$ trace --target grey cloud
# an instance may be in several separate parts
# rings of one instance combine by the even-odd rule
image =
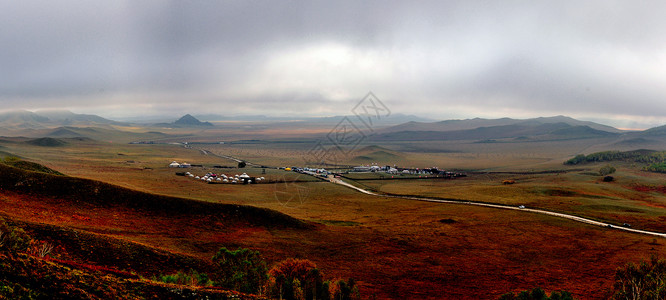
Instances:
[[[589,113],[661,117],[666,121],[666,111],[661,104],[666,93],[663,89],[666,72],[666,20],[661,16],[666,5],[659,1],[560,1],[554,2],[494,1],[436,1],[412,3],[393,1],[291,1],[287,2],[229,1],[118,1],[102,2],[56,1],[48,5],[35,1],[0,1],[0,102],[28,108],[51,107],[102,107],[112,100],[116,103],[149,103],[142,113],[169,111],[168,105],[220,103],[219,107],[241,100],[253,105],[242,110],[268,114],[279,109],[292,108],[308,113],[329,112],[336,102],[325,90],[340,90],[352,102],[370,89],[390,102],[409,101],[414,104],[449,103],[464,99],[466,105],[477,109],[480,113],[497,110],[497,105],[509,105],[533,111],[535,115],[551,113]],[[376,61],[395,73],[359,75],[355,56],[340,67],[332,60],[327,68],[317,65],[297,67],[312,70],[274,83],[265,68],[285,53],[327,43],[344,46],[362,59],[366,53],[380,53]],[[266,91],[241,90],[259,79],[266,80]],[[339,80],[312,78],[321,68],[321,72],[332,72]],[[430,108],[435,112],[450,109],[443,106]]]

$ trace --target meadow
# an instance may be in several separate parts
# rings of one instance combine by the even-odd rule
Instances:
[[[90,263],[113,264],[124,270],[149,276],[190,266],[206,269],[211,256],[221,247],[244,247],[260,251],[270,264],[290,257],[312,259],[329,277],[357,278],[364,298],[395,299],[495,299],[504,293],[540,286],[548,291],[566,289],[581,299],[607,299],[611,294],[614,270],[630,261],[636,261],[664,253],[664,240],[592,226],[536,214],[471,206],[430,203],[367,195],[305,175],[274,169],[249,167],[238,169],[235,162],[202,151],[231,156],[261,165],[286,166],[297,163],[300,148],[284,144],[227,144],[192,146],[161,144],[148,145],[68,140],[66,145],[55,147],[35,146],[18,141],[2,142],[2,150],[41,164],[70,176],[96,180],[148,193],[225,204],[242,204],[274,210],[312,225],[305,229],[235,221],[221,216],[158,212],[124,206],[75,202],[65,197],[28,195],[3,189],[0,212],[7,218],[26,223],[33,233],[48,240],[48,232],[36,229],[47,225],[110,239],[119,244],[125,243],[187,258],[185,262],[160,264],[152,267],[120,258],[96,258],[76,245],[75,237],[66,243],[61,257]],[[637,228],[666,231],[662,224],[664,196],[658,189],[644,188],[661,186],[663,175],[640,171],[630,165],[618,166],[615,183],[603,183],[595,173],[599,166],[567,167],[557,160],[573,150],[561,148],[554,152],[531,156],[531,150],[509,154],[494,154],[490,147],[479,153],[436,153],[402,152],[383,145],[400,158],[403,165],[419,165],[420,160],[443,167],[455,159],[460,167],[471,161],[468,177],[452,179],[363,180],[362,184],[379,192],[463,199],[550,209],[619,223],[628,222]],[[246,173],[271,179],[264,183],[251,185],[207,184],[174,174],[180,170],[166,167],[173,160],[204,165],[187,171],[198,174],[213,170],[231,174]],[[505,170],[510,163],[522,166],[511,172]],[[508,179],[516,181],[512,186],[501,183]],[[554,169],[563,171],[559,173],[538,173]],[[230,168],[215,169],[215,164]]]

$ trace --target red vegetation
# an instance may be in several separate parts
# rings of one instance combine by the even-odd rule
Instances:
[[[64,260],[45,257],[41,259],[58,263],[67,266],[79,269],[83,269],[95,272],[100,272],[120,276],[125,278],[138,279],[141,277],[136,274],[130,272],[118,270],[114,268],[107,267],[87,264]]]
[[[666,186],[653,186],[641,185],[637,184],[631,186],[631,189],[641,192],[658,192],[664,194],[666,194]]]
[[[74,184],[91,184],[77,189],[76,185],[58,188],[54,183],[43,189],[29,190],[9,184],[39,184],[18,173],[19,179],[0,178],[0,214],[20,225],[35,238],[63,246],[54,256],[58,263],[117,277],[139,274],[145,277],[192,269],[206,274],[214,271],[210,259],[221,246],[232,248],[243,247],[258,250],[270,265],[290,257],[306,258],[324,271],[327,278],[356,278],[364,298],[375,296],[380,299],[493,299],[509,291],[518,291],[540,286],[548,291],[565,289],[582,299],[606,299],[612,286],[614,270],[628,261],[636,261],[665,250],[664,243],[654,243],[651,237],[616,231],[533,214],[468,206],[417,202],[387,198],[376,198],[340,193],[345,205],[330,207],[338,219],[359,221],[343,225],[311,225],[284,214],[238,205],[219,205],[129,191],[108,185],[75,179]],[[298,259],[276,266],[275,271],[300,273],[311,266]],[[48,261],[31,258],[29,262],[46,265]],[[105,191],[95,198],[95,187]],[[126,296],[100,293],[104,296]],[[440,222],[447,218],[456,222]],[[331,205],[324,201],[316,204]]]

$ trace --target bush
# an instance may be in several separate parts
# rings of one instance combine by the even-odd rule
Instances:
[[[0,219],[0,250],[5,250],[11,252],[25,252],[30,244],[32,239],[22,228],[10,226],[5,223],[4,220]]]
[[[656,164],[652,164],[646,167],[645,166],[645,170],[653,172],[664,173],[666,173],[666,163],[654,163]]]
[[[239,162],[238,163],[238,168],[244,168],[246,167],[246,163],[245,161],[241,161]]]
[[[566,291],[553,291],[549,297],[543,289],[537,287],[531,290],[526,290],[518,293],[517,295],[511,292],[504,294],[497,299],[501,300],[574,300],[572,294]]]
[[[199,273],[195,270],[191,270],[187,273],[183,272],[179,272],[175,274],[167,275],[161,275],[158,277],[154,277],[153,280],[167,283],[183,285],[196,286],[209,286],[213,285],[213,284],[205,273]]]
[[[268,279],[266,263],[261,257],[259,252],[244,248],[238,248],[237,250],[231,251],[223,246],[212,259],[214,264],[218,266],[217,280],[214,285],[246,293],[254,293],[261,294],[263,288]]]
[[[605,176],[614,173],[616,170],[613,166],[609,165],[603,166],[605,167],[600,168],[599,173],[601,176]]]

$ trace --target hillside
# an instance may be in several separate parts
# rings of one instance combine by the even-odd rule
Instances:
[[[255,299],[256,297],[218,288],[164,284],[147,278],[190,270],[214,274],[218,272],[209,257],[196,257],[163,249],[165,237],[155,240],[149,245],[136,241],[136,236],[127,233],[129,228],[139,227],[141,236],[153,232],[159,236],[168,234],[170,241],[187,246],[193,236],[201,232],[219,232],[217,237],[200,237],[206,248],[217,247],[227,244],[218,240],[222,237],[230,243],[235,243],[234,236],[245,231],[308,231],[314,226],[273,210],[240,205],[221,204],[148,194],[95,181],[31,171],[0,163],[0,231],[6,231],[5,222],[12,228],[19,228],[31,236],[29,248],[18,253],[11,252],[0,242],[0,298],[32,297],[55,299],[101,299],[124,298],[185,299]],[[46,258],[39,254],[41,245],[53,245]],[[31,169],[38,164],[30,163]]]
[[[503,126],[516,125],[522,127],[538,126],[548,124],[554,124],[563,123],[572,126],[586,126],[596,130],[604,131],[614,133],[618,133],[622,132],[621,130],[608,126],[592,122],[578,120],[564,116],[556,116],[554,117],[542,117],[530,119],[513,119],[509,118],[491,119],[485,119],[479,118],[460,120],[448,120],[436,122],[410,122],[394,126],[379,130],[380,133],[407,132],[436,131],[461,131],[482,128],[499,127]]]
[[[386,133],[382,133],[369,137],[374,141],[434,141],[457,140],[490,140],[514,138],[519,138],[522,140],[529,138],[540,140],[551,139],[574,139],[598,137],[613,137],[620,134],[599,130],[586,126],[573,126],[563,122],[553,123],[537,123],[523,123],[507,125],[502,125],[486,127],[479,127],[474,129],[445,131],[403,131]]]
[[[0,127],[11,128],[23,129],[34,128],[42,128],[50,121],[49,118],[39,115],[29,111],[11,111],[11,112],[0,113]]]
[[[102,124],[123,125],[127,125],[127,123],[119,122],[107,119],[97,115],[87,114],[77,114],[67,110],[42,110],[34,112],[37,114],[45,117],[51,120],[51,121],[59,123],[61,125],[96,125]]]
[[[355,151],[354,153],[356,156],[352,158],[352,162],[358,164],[367,164],[381,162],[388,162],[395,161],[402,158],[400,154],[396,152],[380,146],[373,145],[371,146],[367,146]]]
[[[145,132],[130,132],[111,128],[91,127],[82,127],[64,126],[51,129],[43,130],[38,133],[38,136],[62,139],[67,138],[82,138],[103,141],[127,142],[140,141],[149,141],[168,137],[170,135],[155,131]]]
[[[201,297],[208,299],[258,299],[256,297],[218,289],[171,285],[133,277],[127,278],[122,272],[107,272],[102,277],[100,270],[107,270],[103,268],[96,268],[86,265],[36,257],[24,254],[14,255],[0,252],[0,260],[4,263],[0,264],[0,298],[13,299],[202,299]]]
[[[62,146],[66,145],[66,142],[62,140],[49,137],[45,137],[43,138],[39,138],[26,141],[26,143],[37,146],[50,147],[55,147]]]
[[[136,191],[93,180],[70,177],[57,176],[18,169],[7,165],[0,164],[0,188],[9,191],[66,199],[75,203],[105,206],[121,205],[125,207],[136,209],[144,209],[165,214],[214,215],[226,219],[227,221],[246,222],[256,225],[271,227],[285,227],[306,228],[310,226],[301,221],[278,212],[266,209],[249,206],[221,204],[155,195]]]
[[[661,137],[666,136],[666,125],[665,125],[657,127],[651,128],[642,132],[636,133],[639,135],[647,137]]]
[[[96,115],[84,114],[78,114],[65,110],[55,110],[34,112],[23,110],[0,113],[0,128],[7,130],[38,129],[43,129],[61,126],[98,126],[102,127],[112,125],[128,125],[125,123],[113,121]]]

